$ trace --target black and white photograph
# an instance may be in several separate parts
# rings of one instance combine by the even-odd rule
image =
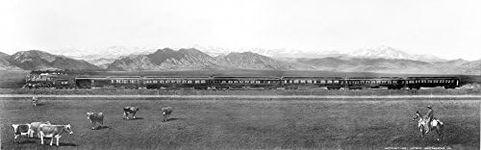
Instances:
[[[480,150],[481,87],[481,1],[477,0],[136,0],[0,0],[0,149],[10,150],[37,149],[86,150],[232,150],[254,149],[259,150],[357,150],[363,149],[398,150]]]

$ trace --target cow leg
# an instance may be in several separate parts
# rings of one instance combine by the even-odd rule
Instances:
[[[133,112],[132,116],[133,114],[133,119],[136,119],[136,115],[135,117],[136,112]]]
[[[59,141],[60,137],[56,137],[56,142],[57,148],[59,145]]]
[[[19,142],[19,140],[17,140],[19,136],[20,135],[14,135],[14,143],[16,140],[18,144]]]
[[[41,142],[42,146],[44,143],[44,135],[42,133],[38,133],[40,134]]]
[[[128,119],[128,115],[126,111],[124,111],[124,118]]]

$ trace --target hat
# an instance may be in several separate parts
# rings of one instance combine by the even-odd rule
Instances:
[[[432,107],[433,106],[429,105],[426,107],[431,109]]]

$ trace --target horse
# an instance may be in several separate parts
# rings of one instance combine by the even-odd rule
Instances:
[[[421,116],[422,115],[418,112],[420,111],[416,111],[416,115],[413,118],[413,120],[415,120],[419,118],[418,123],[418,127],[421,134],[421,137],[424,138],[424,135],[428,134],[430,131],[435,130],[436,130],[438,136],[437,141],[439,141],[441,140],[443,135],[442,130],[444,126],[444,123],[439,120],[440,119],[433,118],[430,125],[432,126],[429,126],[429,119]]]

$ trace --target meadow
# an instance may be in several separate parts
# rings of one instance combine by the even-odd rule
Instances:
[[[416,100],[412,99],[390,100],[353,100],[349,101],[339,100],[221,100],[217,99],[191,100],[158,100],[126,99],[122,100],[90,98],[52,99],[43,99],[41,106],[33,107],[30,101],[19,98],[0,98],[1,149],[50,149],[48,145],[40,145],[39,139],[30,139],[19,144],[14,143],[11,123],[24,123],[36,121],[50,121],[56,124],[72,124],[74,134],[62,136],[59,149],[383,149],[388,147],[440,147],[458,149],[478,149],[480,138],[480,101],[459,99],[445,100]],[[413,113],[418,110],[425,114],[428,103],[434,106],[435,115],[445,123],[444,139],[437,143],[435,133],[430,133],[426,138],[422,139],[417,129],[417,122],[412,120]],[[101,111],[105,113],[105,127],[99,130],[90,130],[90,123],[85,116],[86,111]],[[141,108],[137,114],[138,120],[122,120],[122,106],[133,105]],[[161,122],[160,106],[171,106],[175,108],[170,120],[166,122]]]

